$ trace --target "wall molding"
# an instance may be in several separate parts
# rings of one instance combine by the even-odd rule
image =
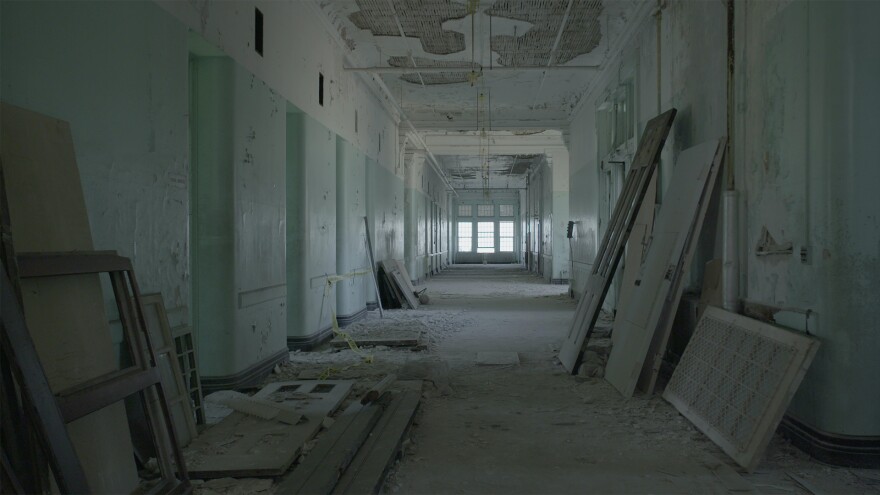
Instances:
[[[336,315],[337,323],[340,327],[344,327],[354,323],[361,320],[365,318],[368,310],[366,306],[358,311],[349,315]]]
[[[289,350],[292,351],[298,350],[305,351],[311,350],[320,345],[332,339],[333,335],[332,326],[328,326],[309,336],[287,336],[287,345]]]
[[[204,395],[221,390],[237,389],[259,384],[272,370],[277,364],[286,363],[289,359],[289,353],[288,349],[282,349],[277,352],[237,373],[231,375],[215,376],[202,376],[201,379],[202,390]]]
[[[820,430],[788,414],[783,419],[779,426],[780,433],[787,438],[798,448],[819,461],[831,465],[855,468],[863,468],[876,469],[880,468],[880,436],[853,436],[836,434]]]

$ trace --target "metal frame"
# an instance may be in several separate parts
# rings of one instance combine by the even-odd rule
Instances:
[[[113,290],[129,353],[134,364],[129,367],[108,373],[56,393],[53,401],[64,423],[68,423],[137,393],[141,394],[145,412],[156,449],[162,480],[146,493],[188,493],[191,489],[184,460],[175,435],[167,399],[158,369],[155,351],[146,328],[142,299],[130,260],[110,251],[100,252],[41,253],[20,253],[16,256],[20,278],[31,278],[108,273]],[[4,329],[6,326],[6,306],[7,290],[4,284]],[[72,492],[88,491],[73,487]],[[53,404],[45,404],[50,410]],[[41,397],[45,403],[48,397]]]

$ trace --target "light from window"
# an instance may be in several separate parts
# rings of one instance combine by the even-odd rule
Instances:
[[[473,242],[472,222],[458,222],[458,252],[472,252],[473,248],[472,242]]]
[[[499,221],[499,252],[514,252],[514,222],[510,221]]]
[[[477,249],[477,253],[495,253],[495,239],[494,232],[495,222],[478,222],[477,227],[477,236],[478,240]]]
[[[458,205],[458,216],[461,217],[468,217],[472,216],[472,205],[468,204],[462,204]]]
[[[509,204],[501,204],[503,205],[499,205],[499,211],[500,209],[499,215],[503,217],[510,217],[514,216],[514,209],[513,205]]]
[[[478,205],[478,209],[477,211],[478,216],[484,217],[489,216],[494,216],[494,207],[493,203],[488,205]]]

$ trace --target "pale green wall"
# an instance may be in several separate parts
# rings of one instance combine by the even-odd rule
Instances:
[[[880,238],[875,189],[880,180],[870,148],[879,132],[872,110],[877,108],[880,64],[875,46],[880,45],[880,34],[871,21],[880,15],[877,2],[775,2],[751,1],[736,2],[736,63],[733,149],[740,214],[740,297],[766,305],[812,311],[808,322],[803,314],[793,311],[777,313],[778,323],[816,335],[823,344],[788,411],[815,428],[838,434],[878,435],[880,413],[877,323]],[[589,95],[570,126],[571,175],[571,214],[576,222],[574,288],[581,290],[597,247],[599,163],[596,154],[596,106],[605,100],[605,88],[614,89],[628,72],[635,72],[638,133],[650,117],[673,106],[679,111],[662,155],[660,197],[667,186],[679,151],[727,132],[727,51],[726,6],[721,2],[667,1],[660,20],[659,47],[657,17],[647,15],[633,38],[599,77],[598,89]],[[691,287],[700,283],[702,262],[719,254],[717,218],[709,214],[691,275]],[[754,250],[764,225],[779,242],[792,241],[794,255],[757,257]],[[809,252],[807,264],[798,256],[802,246]]]
[[[187,123],[187,58],[186,29],[151,2],[51,2],[2,2],[0,56],[0,97],[10,103],[68,121],[71,126],[95,248],[101,250],[116,250],[122,255],[132,258],[142,293],[162,291],[172,325],[189,322],[188,168]],[[108,293],[108,308],[113,316],[116,310]]]
[[[226,57],[194,58],[192,72],[195,104],[194,211],[194,245],[195,323],[201,355],[201,371],[208,376],[232,375],[285,349],[286,299],[285,260],[285,110],[286,104],[263,83]]]
[[[764,4],[756,1],[742,11],[737,27],[744,35],[736,55],[745,62],[737,72],[738,101],[736,154],[738,187],[742,192],[744,297],[767,304],[813,310],[809,320],[801,313],[787,312],[776,316],[784,324],[813,333],[823,343],[789,411],[809,425],[835,433],[854,435],[880,435],[880,369],[878,332],[880,281],[880,227],[876,189],[880,179],[874,147],[880,131],[875,114],[880,105],[880,58],[875,47],[880,45],[880,35],[873,20],[880,18],[880,4],[873,2],[793,2],[789,4]],[[793,241],[795,255],[756,257],[754,251],[762,226],[767,226],[779,242]],[[808,263],[802,263],[799,253],[802,247],[808,249]]]
[[[287,336],[301,340],[331,328],[331,309],[336,304],[336,287],[326,288],[326,276],[336,274],[337,182],[336,135],[303,112],[287,113],[287,211],[288,307]]]
[[[338,135],[336,139],[337,221],[336,246],[336,273],[347,278],[336,283],[336,314],[340,316],[351,316],[365,310],[367,289],[372,289],[372,284],[368,285],[370,274],[362,273],[371,266],[366,251],[364,218],[366,214],[366,160],[364,155]]]
[[[367,158],[367,213],[370,218],[370,227],[373,244],[375,260],[404,259],[404,179],[371,158]]]

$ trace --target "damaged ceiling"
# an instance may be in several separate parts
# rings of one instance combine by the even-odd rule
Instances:
[[[544,155],[537,154],[523,155],[495,154],[481,155],[441,155],[437,157],[439,164],[450,179],[456,189],[520,188],[526,187],[527,176],[532,169],[544,161]]]
[[[614,39],[619,36],[638,3],[631,0],[324,0],[320,6],[352,49],[358,68],[370,70],[380,76],[416,127],[424,129],[468,129],[564,128],[582,93],[598,72]],[[436,69],[450,67],[449,72]]]

